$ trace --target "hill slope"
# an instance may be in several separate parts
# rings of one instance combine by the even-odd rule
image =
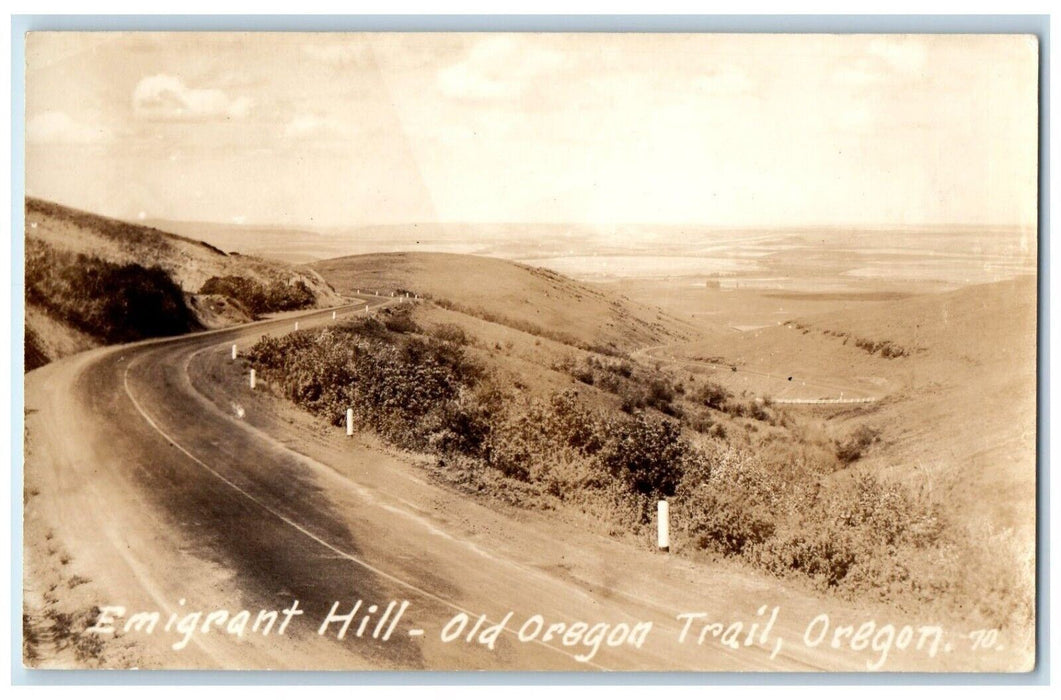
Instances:
[[[813,328],[844,330],[856,337],[888,341],[910,354],[891,358],[868,352],[874,345],[865,343],[858,349],[878,375],[887,376],[897,390],[875,419],[886,430],[887,450],[868,466],[920,480],[934,480],[951,494],[958,518],[996,529],[1014,528],[1023,542],[1032,542],[1035,521],[1036,447],[1036,279],[1028,278],[969,287],[952,292],[886,303],[871,312],[860,314],[832,314],[808,321]]]
[[[622,352],[644,345],[691,340],[697,333],[692,326],[662,311],[578,282],[551,271],[493,258],[439,253],[391,253],[352,256],[322,261],[309,265],[337,290],[348,294],[357,291],[410,291],[433,299],[441,305],[489,320],[575,345],[594,348],[607,352]]]
[[[859,464],[864,469],[891,474],[920,487],[932,485],[947,492],[953,516],[964,522],[1018,530],[1024,541],[1031,541],[1034,525],[1036,404],[1036,279],[1026,277],[1008,281],[967,287],[950,292],[863,304],[859,308],[804,317],[778,325],[669,349],[667,355],[688,361],[712,356],[737,367],[737,371],[719,371],[716,378],[734,390],[742,388],[774,398],[836,396],[880,398],[881,402],[841,409],[824,409],[838,437],[864,424],[880,431],[880,440]]]
[[[245,321],[260,313],[338,302],[339,296],[315,273],[244,256],[227,254],[205,243],[154,229],[87,213],[42,200],[26,198],[26,370],[32,369],[53,360],[97,345],[179,333]]]

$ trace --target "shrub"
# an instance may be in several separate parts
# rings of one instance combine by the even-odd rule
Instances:
[[[623,480],[631,491],[649,496],[673,496],[681,475],[684,458],[689,445],[682,438],[679,423],[669,420],[657,420],[639,412],[633,418],[614,422],[601,454],[601,461],[613,476]]]
[[[693,400],[709,408],[717,410],[724,410],[727,402],[732,394],[722,386],[714,382],[708,381],[699,387],[693,394]]]
[[[201,325],[185,301],[183,291],[162,268],[131,264],[119,265],[96,257],[59,251],[36,239],[27,239],[26,256],[26,301],[40,306],[76,328],[106,343],[129,342],[145,338],[175,335],[199,329]]]
[[[878,439],[879,431],[863,425],[858,428],[844,441],[836,443],[836,456],[844,464],[850,464],[861,458],[868,447]]]
[[[591,355],[585,357],[579,362],[568,361],[560,367],[578,381],[598,388],[619,397],[622,411],[629,414],[645,408],[652,408],[672,417],[682,418],[683,412],[676,399],[684,390],[659,370],[650,370],[636,366],[627,359],[602,359]]]
[[[444,454],[455,454],[482,457],[488,457],[488,446],[492,430],[491,418],[499,413],[503,398],[493,383],[484,383],[471,390],[462,387],[456,401],[449,403],[443,422],[443,428],[431,436],[430,441],[432,448],[437,452]]]
[[[697,467],[687,470],[680,492],[689,535],[699,548],[712,550],[725,555],[741,555],[750,546],[764,542],[774,534],[776,517],[775,506],[783,488],[778,480],[750,456],[730,448],[723,448],[709,455],[701,454],[697,456]]]
[[[771,420],[771,415],[766,409],[765,402],[752,401],[748,403],[747,412],[750,418],[763,422],[767,422]]]
[[[435,339],[390,331],[377,322],[367,319],[333,328],[296,333],[280,338],[265,337],[248,351],[246,358],[277,383],[284,395],[309,410],[338,424],[342,421],[347,407],[352,407],[358,420],[404,448],[424,449],[436,443],[450,449],[475,449],[475,413],[469,409],[462,413],[462,395],[476,383],[482,371],[464,357],[461,347]],[[435,435],[449,429],[452,436]]]
[[[420,333],[422,330],[412,318],[409,309],[405,308],[394,310],[388,309],[384,316],[383,323],[387,330],[396,333],[408,334],[411,333]]]
[[[255,315],[304,308],[313,305],[316,301],[315,295],[302,280],[295,280],[290,284],[275,280],[266,286],[255,280],[245,277],[232,275],[232,276],[214,276],[205,281],[200,289],[199,294],[214,294],[224,296],[236,302]]]
[[[295,280],[290,284],[279,281],[272,282],[266,289],[264,294],[265,300],[265,311],[274,312],[300,309],[312,306],[316,301],[315,295],[303,280]]]
[[[266,299],[264,289],[255,281],[244,277],[232,275],[233,276],[214,276],[207,279],[201,287],[198,293],[224,296],[238,303],[253,314],[263,313],[266,309]]]
[[[823,588],[837,588],[858,560],[858,556],[850,534],[834,527],[818,527],[810,528],[767,543],[757,553],[759,560],[776,573],[782,574],[788,571],[797,572],[814,580]]]
[[[468,336],[463,328],[455,324],[449,323],[444,323],[437,326],[432,332],[435,337],[441,340],[459,345],[468,345],[470,341]]]
[[[631,406],[631,415],[595,406],[575,389],[532,398],[513,390],[511,380],[494,379],[481,364],[468,360],[459,335],[446,328],[425,335],[406,312],[378,319],[361,319],[338,326],[261,340],[248,354],[290,399],[338,424],[350,405],[359,421],[398,446],[438,454],[438,474],[465,489],[493,494],[511,504],[547,509],[567,500],[589,517],[611,524],[613,532],[643,532],[650,526],[657,498],[672,498],[674,542],[748,563],[780,577],[795,576],[844,595],[869,593],[882,599],[929,601],[959,594],[965,570],[956,564],[934,567],[933,555],[968,549],[950,541],[938,505],[898,484],[848,472],[835,473],[831,442],[824,437],[782,430],[751,438],[734,423],[735,441],[744,440],[748,447],[738,448],[719,441],[727,435],[723,423],[702,422],[712,437],[683,434],[680,422]],[[636,365],[592,357],[563,367],[590,372],[597,387],[615,382],[632,403],[649,401],[652,373]],[[689,414],[695,422],[703,419],[708,401],[726,400],[727,409],[769,418],[766,404],[731,400],[724,390],[700,387],[693,395],[700,407]],[[1001,606],[1012,576],[990,588],[982,608],[1009,615]],[[847,441],[864,448],[876,438],[876,431],[862,425]],[[977,562],[965,567],[991,577],[997,570]],[[661,382],[655,392],[662,403],[674,387]]]

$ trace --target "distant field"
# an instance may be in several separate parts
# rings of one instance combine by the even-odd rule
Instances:
[[[389,252],[443,252],[497,257],[549,268],[582,280],[661,279],[688,277],[691,284],[709,279],[769,288],[771,278],[780,289],[810,291],[824,285],[837,285],[848,291],[865,291],[865,285],[878,286],[887,280],[935,285],[957,285],[1000,280],[1034,271],[1036,255],[1035,231],[994,227],[739,229],[720,229],[708,226],[687,226],[479,223],[418,223],[310,230],[278,227],[177,221],[148,221],[157,228],[203,240],[223,250],[259,255],[297,263],[361,254]]]
[[[469,254],[506,259],[552,270],[582,282],[602,285],[645,305],[657,306],[707,331],[754,330],[800,316],[851,309],[920,294],[952,290],[962,286],[1003,280],[1034,273],[1037,249],[1034,231],[998,227],[846,228],[811,228],[768,230],[726,230],[703,226],[665,226],[629,225],[598,227],[580,224],[488,224],[418,223],[314,230],[172,221],[149,222],[159,228],[209,242],[222,250],[252,254],[292,264],[312,263],[345,256],[395,252]]]

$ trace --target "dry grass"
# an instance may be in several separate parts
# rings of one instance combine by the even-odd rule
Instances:
[[[151,228],[91,214],[29,197],[25,203],[27,283],[26,367],[27,371],[53,360],[101,344],[246,321],[257,311],[268,311],[309,304],[332,305],[341,298],[314,272],[244,256],[229,255],[205,243]],[[263,307],[251,310],[241,306],[242,301],[207,294],[196,298],[203,284],[211,278],[238,277],[265,290]],[[119,310],[144,298],[143,284],[152,274],[151,293],[172,286],[168,306],[184,308],[149,314],[140,319],[116,317],[109,320],[99,310],[111,303]],[[186,312],[191,322],[167,322],[163,316],[176,318]]]
[[[582,347],[609,348],[621,351],[647,344],[688,340],[696,336],[694,327],[656,308],[637,303],[592,286],[580,283],[548,270],[496,259],[461,255],[417,253],[395,253],[358,256],[322,261],[311,266],[338,290],[347,294],[357,290],[409,290],[440,301],[449,307],[489,321]]]
[[[861,423],[851,430],[733,395],[715,396],[711,384],[633,360],[592,353],[428,305],[384,315],[377,328],[367,321],[345,330],[294,334],[259,347],[249,355],[292,398],[338,422],[346,405],[372,407],[361,421],[400,446],[434,453],[439,458],[435,476],[471,493],[520,507],[563,511],[595,519],[615,534],[649,541],[656,498],[673,499],[675,552],[737,559],[770,573],[850,599],[873,599],[913,610],[936,610],[1011,629],[1027,620],[1030,587],[990,553],[1006,540],[1000,533],[989,541],[971,536],[946,502],[953,484],[942,479],[899,479],[878,475],[862,463],[866,453],[878,459],[882,448],[876,429]],[[438,387],[412,375],[385,346],[405,346],[416,337],[457,349],[475,364],[474,370],[453,373]],[[326,395],[314,388],[317,378],[345,376],[358,396],[320,402]],[[349,358],[362,355],[396,360],[385,372],[367,372]],[[416,408],[402,402],[401,377],[408,377],[418,385]],[[631,390],[663,386],[641,405],[629,406]],[[371,397],[395,396],[397,405],[373,404]],[[420,356],[415,363],[417,371],[440,364]],[[364,338],[383,345],[362,354]],[[536,371],[532,358],[544,347]],[[713,421],[704,431],[702,411]]]

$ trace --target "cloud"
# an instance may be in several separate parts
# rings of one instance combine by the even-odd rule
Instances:
[[[344,125],[336,119],[317,114],[305,113],[297,113],[285,127],[284,134],[286,138],[341,137],[345,135]]]
[[[503,36],[487,38],[478,42],[464,59],[438,72],[437,85],[445,96],[460,99],[485,100],[506,100],[520,97],[528,85],[537,78],[555,72],[562,64],[564,57],[558,52],[537,46],[530,46],[511,37]]]
[[[27,142],[31,144],[88,144],[101,143],[111,139],[112,133],[104,127],[91,125],[74,120],[64,112],[58,111],[47,111],[34,117],[27,122],[26,129]]]
[[[249,113],[252,103],[248,97],[230,98],[223,90],[211,88],[193,88],[186,86],[179,77],[162,74],[142,78],[134,89],[132,98],[134,113],[138,118],[167,121],[175,120],[204,121],[223,119],[241,119]]]

